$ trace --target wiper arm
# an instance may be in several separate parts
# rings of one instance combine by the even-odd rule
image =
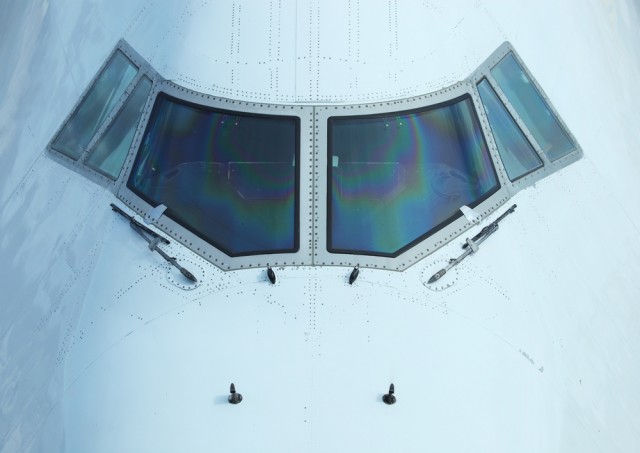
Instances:
[[[446,272],[458,264],[468,256],[474,253],[478,250],[478,246],[499,228],[499,222],[505,218],[509,214],[513,212],[518,205],[514,204],[504,213],[493,222],[484,228],[476,235],[472,239],[467,238],[465,243],[462,247],[466,251],[455,259],[450,259],[449,265],[437,272],[429,279],[428,284],[434,283],[446,274]]]
[[[514,204],[506,211],[493,222],[489,225],[485,227],[477,234],[470,240],[473,242],[477,242],[480,238],[486,234],[493,225],[497,226],[499,222],[505,218],[509,214],[514,212],[514,211],[517,206],[518,205]],[[465,242],[462,247],[463,249],[468,247],[468,243]]]
[[[170,241],[147,227],[125,212],[115,204],[111,203],[110,205],[113,210],[129,220],[129,221],[132,226],[137,226],[141,230],[153,237],[154,239],[159,238],[159,241],[165,244],[169,244]]]
[[[141,236],[147,241],[149,249],[152,251],[156,251],[168,262],[179,270],[181,274],[191,281],[197,284],[197,279],[191,272],[180,265],[175,257],[171,257],[158,247],[160,243],[169,244],[170,242],[165,238],[147,227],[125,212],[114,204],[111,203],[112,210],[129,220],[130,226]]]

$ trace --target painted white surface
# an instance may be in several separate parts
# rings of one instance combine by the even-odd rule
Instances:
[[[640,342],[640,268],[639,157],[640,25],[637,3],[620,1],[531,2],[527,5],[494,1],[416,2],[313,1],[223,2],[157,1],[3,2],[0,23],[0,259],[0,451],[280,451],[527,451],[640,452],[640,365],[634,355]],[[176,244],[171,252],[197,270],[203,284],[189,293],[176,288],[167,277],[168,269],[108,206],[114,195],[44,157],[44,147],[119,38],[123,37],[165,77],[200,91],[235,98],[276,102],[361,102],[410,96],[436,90],[465,77],[504,40],[511,41],[584,149],[585,158],[513,197],[519,208],[482,247],[451,274],[453,286],[437,293],[422,285],[449,257],[457,255],[462,237],[401,274],[363,269],[354,286],[345,283],[351,269],[310,267],[276,269],[279,283],[269,287],[264,270],[222,272]],[[237,407],[225,403],[230,381],[246,399]],[[399,403],[389,408],[379,401],[393,381]]]

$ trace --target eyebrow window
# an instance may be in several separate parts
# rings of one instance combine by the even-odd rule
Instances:
[[[557,119],[544,99],[515,58],[512,53],[508,53],[502,60],[491,69],[491,73],[503,92],[538,144],[550,161],[554,161],[572,152],[576,147]]]
[[[138,70],[136,66],[120,51],[116,51],[100,75],[95,81],[53,143],[51,148],[75,160],[80,157],[93,137],[119,100],[136,75]]]
[[[371,117],[331,117],[329,123],[328,250],[332,252],[395,256],[462,215],[459,210],[462,205],[475,206],[495,192],[500,186],[471,100],[468,95],[443,105],[413,112]]]
[[[166,215],[230,256],[271,253],[294,252],[298,247],[298,187],[297,164],[299,157],[299,122],[296,117],[269,115],[256,115],[225,111],[188,103],[161,93],[157,98],[127,185],[133,191],[153,206],[164,204],[167,208]]]
[[[500,100],[487,80],[483,79],[477,86],[501,159],[510,180],[516,180],[543,166],[543,162]]]

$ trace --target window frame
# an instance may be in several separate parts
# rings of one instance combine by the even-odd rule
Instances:
[[[311,240],[313,227],[310,223],[312,208],[312,192],[311,181],[306,177],[311,171],[311,164],[313,157],[313,149],[311,140],[305,141],[304,137],[313,133],[313,107],[302,105],[280,105],[240,101],[217,97],[197,92],[164,79],[153,87],[147,104],[147,108],[140,122],[143,126],[136,134],[131,148],[136,152],[130,152],[123,168],[117,192],[118,197],[143,218],[154,206],[127,186],[128,180],[151,115],[156,98],[160,95],[177,99],[182,102],[204,108],[226,111],[233,113],[263,116],[282,116],[297,117],[299,128],[296,173],[298,187],[296,217],[294,221],[297,232],[297,251],[291,252],[258,253],[247,255],[243,254],[231,256],[204,239],[186,226],[173,219],[170,212],[160,217],[155,224],[159,228],[208,261],[224,270],[234,270],[248,268],[273,266],[310,265],[312,259]]]
[[[580,145],[563,120],[538,82],[510,42],[506,41],[499,46],[467,79],[477,93],[477,85],[482,79],[486,79],[511,116],[543,162],[543,166],[513,181],[507,180],[506,184],[511,197],[523,189],[532,185],[544,178],[579,160],[583,157],[583,151]],[[495,66],[510,52],[534,86],[571,141],[575,144],[575,149],[569,153],[553,161],[550,161],[502,90],[491,74],[491,69]],[[491,132],[488,138],[492,143],[492,147],[496,147],[493,135]],[[486,118],[486,113],[484,109],[484,105],[480,102],[482,116]],[[497,162],[504,170],[504,166],[500,158]]]
[[[300,174],[299,170],[300,156],[300,116],[279,114],[280,115],[267,114],[263,111],[259,113],[252,113],[236,110],[227,110],[203,104],[202,102],[196,103],[183,98],[173,97],[164,90],[160,90],[155,93],[153,105],[148,119],[150,120],[156,112],[156,100],[160,98],[176,104],[208,112],[257,118],[292,118],[295,122],[295,164],[294,185],[293,240],[293,245],[291,249],[277,249],[261,251],[243,252],[233,252],[229,250],[214,237],[207,237],[205,233],[199,231],[192,225],[180,220],[179,214],[170,208],[166,209],[164,215],[196,236],[233,259],[249,256],[287,254],[296,254],[300,248]],[[152,201],[147,195],[133,186],[131,179],[131,170],[129,176],[122,184],[131,192],[135,194],[152,207]],[[141,136],[141,142],[151,127],[147,120],[145,129]],[[131,161],[132,170],[137,157],[137,153]]]
[[[299,158],[296,175],[299,190],[297,211],[298,251],[291,253],[270,253],[231,257],[164,214],[155,221],[155,226],[222,270],[233,270],[246,268],[272,266],[305,266],[326,265],[367,267],[401,271],[426,257],[459,236],[475,224],[460,213],[427,237],[420,237],[392,256],[382,256],[344,251],[337,253],[329,252],[327,248],[329,194],[328,185],[328,118],[395,114],[413,110],[427,110],[464,96],[470,96],[500,186],[497,190],[473,208],[483,219],[499,208],[520,190],[579,160],[584,155],[581,147],[537,81],[509,42],[504,42],[465,80],[435,92],[408,98],[361,104],[338,104],[320,102],[312,104],[276,104],[228,99],[194,91],[166,80],[125,41],[121,40],[106,58],[47,146],[47,154],[51,159],[108,189],[143,218],[154,207],[127,188],[127,182],[158,93],[162,93],[197,105],[243,114],[297,116],[299,121]],[[122,52],[138,68],[138,72],[79,158],[75,160],[53,149],[52,145],[83,102],[94,84],[103,72],[116,52]],[[550,162],[492,76],[491,69],[509,53],[513,55],[567,135],[577,147],[573,152]],[[543,162],[543,166],[510,182],[499,153],[476,84],[485,78],[517,125]],[[87,158],[107,132],[124,107],[130,95],[143,77],[149,78],[153,83],[119,177],[115,180],[85,164]]]
[[[491,166],[497,184],[467,207],[474,208],[480,205],[500,190],[501,185],[494,162],[490,155],[488,142],[485,136],[485,132],[480,125],[480,120],[470,94],[464,94],[440,103],[427,105],[420,108],[382,113],[378,113],[342,116],[344,115],[329,116],[327,120],[327,186],[326,202],[327,206],[326,237],[328,252],[334,254],[344,254],[396,258],[436,233],[463,215],[462,211],[458,210],[449,218],[441,222],[392,253],[343,249],[337,248],[329,249],[332,232],[332,194],[331,189],[333,185],[331,179],[332,168],[329,162],[333,158],[332,147],[332,128],[331,124],[334,120],[345,119],[372,119],[403,115],[418,114],[452,106],[468,99],[471,103],[471,109],[480,130],[481,136],[485,143]]]
[[[384,256],[364,253],[332,252],[328,250],[329,218],[329,171],[328,158],[323,151],[318,153],[314,174],[315,192],[324,195],[316,198],[314,223],[324,228],[323,233],[315,236],[314,265],[359,266],[395,270],[403,270],[432,253],[474,225],[460,211],[446,221],[405,246],[397,253],[392,256]],[[383,116],[420,110],[428,110],[456,102],[468,96],[472,103],[497,177],[498,187],[475,203],[473,209],[484,218],[508,200],[510,196],[504,182],[508,179],[502,165],[495,165],[499,156],[494,143],[487,139],[487,120],[478,107],[480,103],[479,95],[466,80],[437,92],[412,98],[367,104],[316,107],[316,123],[320,132],[316,137],[316,150],[329,150],[328,122],[331,117]]]
[[[515,127],[518,128],[523,135],[524,140],[529,144],[540,160],[540,165],[529,170],[515,178],[511,179],[508,174],[504,162],[501,157],[501,163],[510,182],[513,183],[533,173],[541,170],[545,166],[545,162],[541,158],[539,148],[534,145],[529,139],[526,133],[520,128],[518,123],[505,106],[506,113],[514,122]],[[478,85],[485,80],[489,85],[489,87],[498,98],[498,102],[502,103],[502,99],[498,96],[493,87],[486,77],[482,77],[475,85],[479,94]],[[495,140],[493,128],[491,128],[491,124],[489,122],[489,126],[493,143],[497,146],[497,142]],[[483,114],[488,118],[487,113],[483,102],[482,106]],[[482,100],[481,95],[480,98]]]
[[[146,77],[152,81],[152,92],[161,77],[150,64],[145,60],[124,40],[120,40],[115,47],[108,55],[93,77],[88,83],[78,100],[65,118],[47,146],[46,151],[48,156],[60,164],[84,176],[93,182],[116,192],[121,180],[124,175],[125,165],[121,169],[119,177],[115,179],[103,172],[86,165],[86,161],[100,141],[109,130],[124,108],[130,96],[140,81]],[[56,150],[53,145],[61,133],[74,116],[88,95],[97,80],[107,67],[109,63],[117,52],[121,52],[136,66],[138,71],[110,112],[99,127],[78,159],[74,159]],[[132,143],[127,155],[138,149],[134,147],[135,138],[143,125],[144,113],[137,125]],[[145,112],[149,107],[149,97],[142,111]]]
[[[96,134],[95,141],[92,141],[90,146],[87,152],[82,155],[82,164],[87,168],[103,175],[113,181],[117,181],[124,168],[124,162],[131,151],[131,144],[133,144],[133,137],[122,164],[118,177],[114,177],[110,174],[99,167],[90,164],[90,160],[99,145],[106,137],[114,126],[128,104],[132,100],[132,96],[138,86],[140,86],[145,79],[150,81],[150,87],[149,92],[151,91],[154,82],[149,77],[142,75],[135,84],[122,105],[114,115],[112,120],[108,122],[104,129],[100,134]],[[139,125],[142,120],[142,115],[141,115],[133,131],[135,137],[135,134]],[[143,112],[148,100],[148,94],[142,106],[142,110]]]

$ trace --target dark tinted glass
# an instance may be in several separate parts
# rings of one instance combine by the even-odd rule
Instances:
[[[478,89],[500,155],[510,180],[513,181],[544,165],[537,154],[486,79],[483,79],[478,85]]]
[[[214,110],[194,105],[160,94],[157,98],[127,186],[153,205],[163,204],[168,207],[167,215],[231,256],[296,251],[298,247],[297,192],[297,172],[299,124],[297,117],[253,115]]]
[[[508,53],[490,72],[498,83],[501,89],[549,160],[553,161],[573,151],[576,147],[568,136],[543,98],[522,69],[512,53]]]
[[[328,247],[330,252],[346,252],[387,256],[394,256],[446,225],[461,215],[459,209],[462,205],[475,206],[499,189],[499,185],[473,105],[469,97],[465,97],[448,104],[426,110],[385,116],[353,117],[334,117],[329,120],[329,208]]]

